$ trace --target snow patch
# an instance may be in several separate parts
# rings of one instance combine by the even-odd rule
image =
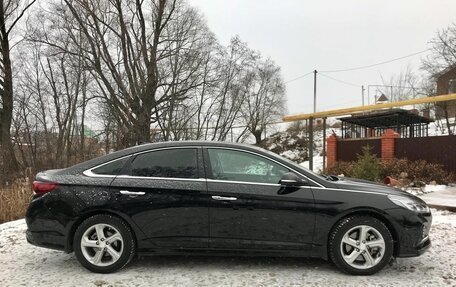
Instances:
[[[442,191],[446,190],[449,187],[446,185],[434,185],[428,184],[423,188],[423,192],[426,193]]]
[[[323,157],[319,155],[315,155],[313,158],[313,171],[320,172],[323,170]],[[309,169],[309,161],[305,161],[301,163],[300,164],[300,165],[308,169]]]
[[[409,258],[399,258],[391,265],[387,266],[376,275],[364,277],[347,275],[342,273],[330,263],[319,259],[255,257],[171,256],[158,256],[135,259],[125,268],[113,274],[97,274],[89,272],[78,263],[74,255],[30,245],[26,242],[25,235],[26,226],[24,219],[0,225],[0,286],[183,286],[331,286],[456,286],[456,213],[433,210],[433,222],[429,236],[433,242],[431,249],[419,257]]]

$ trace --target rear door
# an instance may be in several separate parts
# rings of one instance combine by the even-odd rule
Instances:
[[[146,235],[146,246],[152,248],[163,247],[172,249],[193,248],[207,248],[209,231],[208,218],[208,202],[204,172],[201,168],[202,164],[201,148],[197,147],[178,147],[153,150],[134,155],[124,168],[123,175],[116,176],[111,186],[117,197],[116,201],[123,213],[128,214],[132,219]]]
[[[311,246],[315,220],[315,216],[313,212],[314,202],[312,191],[310,186],[299,188],[282,187],[279,183],[280,177],[291,169],[262,155],[242,150],[209,147],[204,149],[205,162],[208,175],[208,189],[210,200],[209,220],[210,224],[210,247],[216,249],[246,249],[269,250],[295,250],[308,251]]]

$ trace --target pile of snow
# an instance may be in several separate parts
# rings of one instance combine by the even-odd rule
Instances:
[[[426,193],[442,191],[446,190],[449,187],[446,185],[439,185],[427,184],[429,185],[425,185],[424,189],[423,187],[423,192]]]
[[[428,132],[429,136],[437,136],[448,135],[448,130],[446,122],[446,120],[437,120],[429,124],[428,128]],[[456,123],[456,118],[450,118],[449,121],[450,125],[454,128],[454,126]]]
[[[302,129],[290,128],[285,131],[281,131],[271,135],[267,138],[266,138],[262,144],[263,147],[293,161],[298,163],[307,168],[309,167],[308,154],[308,141],[307,134],[304,130],[304,125]],[[317,172],[321,171],[323,167],[323,159],[322,155],[323,145],[323,140],[325,139],[333,133],[341,137],[341,132],[340,128],[334,128],[328,127],[324,136],[323,134],[323,130],[316,128],[314,132],[314,138],[313,143],[314,147],[313,152],[313,170]]]
[[[323,156],[319,155],[314,155],[313,160],[313,171],[320,173],[323,169]],[[308,169],[309,169],[309,161],[305,161],[301,163],[300,164],[300,165]]]
[[[422,195],[434,192],[444,192],[452,188],[446,185],[428,184],[422,187],[411,187],[403,188],[403,190],[404,190],[411,194],[416,195]]]

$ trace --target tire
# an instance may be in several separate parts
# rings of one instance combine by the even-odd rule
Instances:
[[[391,260],[393,253],[394,245],[392,236],[389,230],[383,222],[375,218],[367,216],[352,216],[343,219],[336,224],[330,236],[328,249],[331,261],[342,271],[353,275],[371,275],[383,269]]]
[[[106,214],[98,214],[88,218],[79,225],[75,233],[73,243],[73,249],[77,258],[81,265],[93,272],[100,273],[112,273],[126,266],[135,255],[136,247],[135,240],[129,226],[120,218]]]

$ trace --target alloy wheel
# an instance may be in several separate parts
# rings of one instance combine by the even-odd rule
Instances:
[[[376,266],[382,259],[385,253],[385,240],[379,231],[372,226],[364,225],[358,225],[348,230],[342,238],[340,245],[340,251],[345,262],[356,269],[367,269]]]
[[[114,227],[108,224],[100,224],[91,225],[83,234],[80,243],[82,253],[86,260],[96,266],[102,267],[111,265],[118,261],[122,254],[124,249],[124,242],[121,233]]]

